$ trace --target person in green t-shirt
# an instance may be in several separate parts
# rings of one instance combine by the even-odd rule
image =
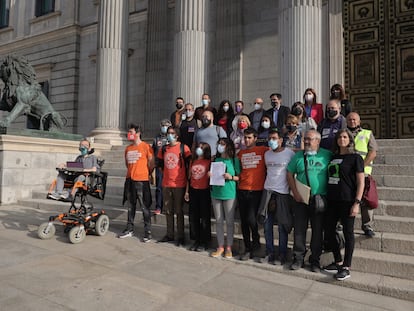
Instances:
[[[308,130],[304,136],[304,144],[305,150],[297,152],[287,166],[287,173],[288,183],[296,203],[294,209],[294,245],[293,249],[294,255],[294,259],[290,269],[297,270],[304,266],[304,258],[306,251],[306,233],[309,221],[311,222],[312,232],[310,247],[311,253],[309,260],[312,272],[317,272],[320,268],[320,256],[322,252],[323,238],[323,223],[324,213],[314,213],[307,203],[306,204],[296,188],[295,177],[300,183],[311,186],[311,195],[319,194],[323,195],[327,195],[328,171],[328,165],[332,156],[331,152],[319,147],[321,136],[316,130]],[[305,156],[307,163],[307,169],[309,180],[308,184],[305,171]]]
[[[218,246],[217,250],[210,255],[213,257],[219,257],[223,255],[227,258],[232,258],[232,250],[234,227],[234,217],[236,193],[236,183],[239,179],[240,169],[240,163],[238,158],[236,157],[234,144],[229,138],[221,138],[218,143],[217,152],[217,156],[214,162],[224,162],[226,166],[226,171],[223,176],[225,180],[224,186],[212,186],[211,194],[213,210],[215,215]],[[224,252],[224,217],[225,215],[227,230],[227,242],[226,249]]]

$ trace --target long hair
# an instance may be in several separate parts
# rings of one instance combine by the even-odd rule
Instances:
[[[228,138],[220,138],[218,142],[218,145],[220,142],[224,142],[226,146],[225,147],[225,152],[229,158],[234,158],[236,153],[234,144],[232,140]],[[220,155],[221,157],[221,154]]]
[[[339,136],[343,133],[347,133],[347,134],[349,138],[349,144],[347,147],[349,152],[351,153],[355,153],[355,142],[352,134],[349,129],[345,128],[347,129],[341,129],[335,134],[335,138],[333,143],[332,150],[334,154],[339,154],[340,148],[337,141],[338,141]]]
[[[303,96],[303,101],[306,102],[305,98],[306,92],[310,91],[313,95],[313,99],[312,104],[316,104],[317,102],[317,98],[316,91],[312,88],[307,88],[304,93]]]
[[[228,100],[224,100],[220,102],[219,108],[217,114],[217,119],[216,123],[217,122],[226,114],[228,119],[232,119],[234,115],[234,113],[231,102]],[[229,105],[229,109],[226,113],[223,108],[225,104],[227,104]]]
[[[211,157],[211,149],[209,144],[208,143],[200,142],[194,149],[192,153],[192,161],[195,161],[198,157],[196,153],[196,151],[197,147],[201,147],[201,148],[203,151],[203,158],[206,159],[210,159]]]

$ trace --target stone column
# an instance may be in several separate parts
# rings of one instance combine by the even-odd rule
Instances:
[[[329,8],[329,42],[330,48],[327,50],[331,52],[330,53],[329,87],[334,84],[338,83],[344,86],[344,48],[343,27],[342,14],[343,0],[330,0],[328,4]]]
[[[200,105],[201,97],[202,93],[209,91],[205,89],[207,84],[206,79],[206,32],[207,10],[207,0],[177,0],[175,9],[176,31],[174,41],[174,97],[179,96],[183,97],[185,101],[193,103],[196,107]],[[173,100],[171,103],[171,112],[174,108]]]
[[[322,91],[322,24],[322,0],[302,1],[294,0],[296,1],[279,1],[279,33],[280,37],[279,42],[281,50],[281,57],[280,61],[281,67],[280,73],[281,77],[281,91],[283,98],[284,105],[290,106],[296,101],[303,101],[303,94],[306,88],[310,87],[316,90],[318,101]]]
[[[100,4],[98,36],[97,87],[97,122],[96,127],[91,134],[97,141],[118,145],[122,144],[125,134],[121,129],[125,127],[127,88],[128,34],[129,1],[107,0],[101,0]]]

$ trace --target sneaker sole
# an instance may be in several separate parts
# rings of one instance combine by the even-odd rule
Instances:
[[[134,236],[132,235],[134,234],[129,234],[127,235],[122,235],[118,236],[118,238],[122,239],[130,237]]]
[[[333,270],[321,269],[325,272],[331,274],[335,274],[339,272],[338,270]]]
[[[346,275],[348,276],[340,277],[341,278],[336,277],[335,279],[339,281],[342,281],[347,279],[351,277],[350,275]]]

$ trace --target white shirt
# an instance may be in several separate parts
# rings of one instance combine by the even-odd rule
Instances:
[[[282,194],[289,194],[289,188],[287,180],[287,166],[292,158],[296,154],[290,149],[286,147],[283,151],[279,152],[275,152],[271,150],[267,151],[264,156],[267,169],[267,174],[264,186],[264,190],[270,190],[275,191]]]

